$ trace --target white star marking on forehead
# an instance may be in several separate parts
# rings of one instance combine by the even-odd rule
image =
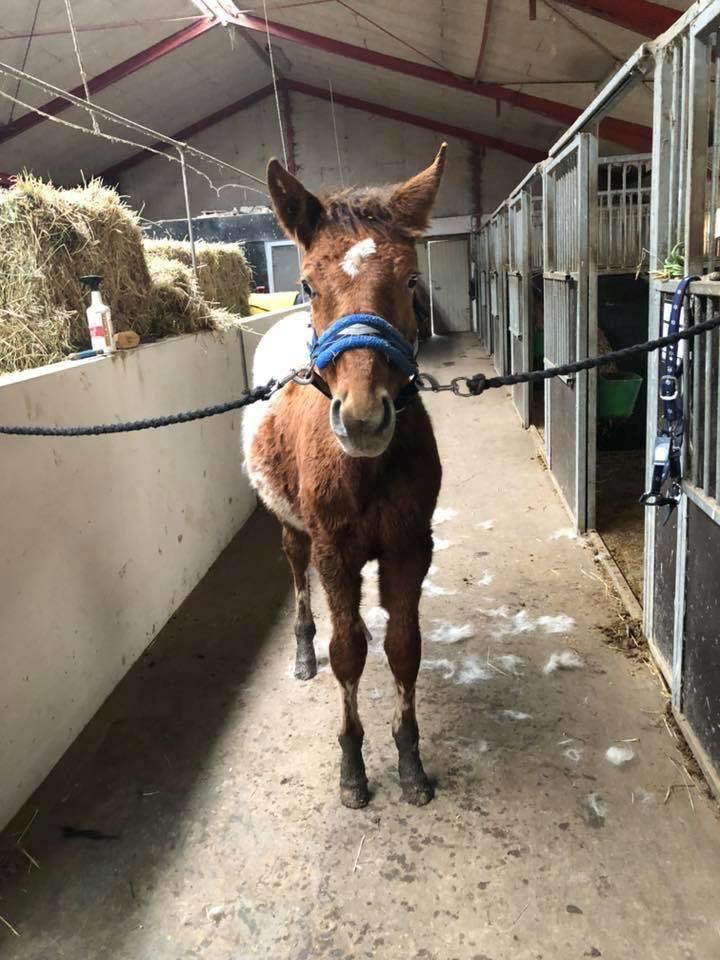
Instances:
[[[352,245],[345,255],[341,263],[341,267],[347,275],[354,278],[358,273],[362,264],[362,261],[376,252],[376,245],[374,239],[370,238],[366,238]]]

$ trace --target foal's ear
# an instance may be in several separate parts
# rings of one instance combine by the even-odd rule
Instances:
[[[423,171],[396,188],[391,197],[391,205],[395,211],[398,219],[411,233],[423,233],[427,227],[429,215],[437,195],[444,168],[447,144],[443,142],[433,163]]]
[[[267,170],[267,181],[275,212],[279,221],[289,238],[305,248],[309,248],[324,212],[322,204],[313,194],[306,190],[302,183],[286,170],[277,159],[273,158],[269,162]]]

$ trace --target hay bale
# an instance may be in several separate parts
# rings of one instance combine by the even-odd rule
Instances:
[[[0,373],[32,368],[63,359],[71,351],[89,348],[90,340],[85,319],[86,297],[78,277],[87,274],[103,275],[103,297],[111,308],[115,331],[132,329],[145,339],[209,329],[226,323],[204,299],[182,257],[169,266],[153,262],[151,276],[137,215],[123,203],[118,194],[95,179],[82,188],[63,190],[29,175],[22,175],[11,189],[0,192]]]
[[[247,316],[249,312],[249,296],[252,273],[240,245],[228,243],[196,241],[195,245],[198,270],[198,281],[202,294],[206,300],[240,316]],[[188,267],[192,264],[190,242],[161,239],[145,239],[145,247],[147,254],[185,263]]]
[[[200,293],[191,268],[180,260],[162,257],[147,253],[147,265],[152,279],[151,306],[153,321],[153,336],[161,337],[186,332],[189,326],[192,330],[216,329],[211,306]]]

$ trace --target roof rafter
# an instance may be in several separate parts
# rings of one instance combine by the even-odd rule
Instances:
[[[333,102],[347,107],[434,131],[444,135],[503,152],[533,163],[545,159],[546,153],[538,149],[481,133],[422,116],[343,94],[333,90]],[[331,100],[329,90],[291,79],[286,86],[292,91],[318,99]]]
[[[507,88],[500,85],[482,82],[475,84],[473,78],[461,76],[435,66],[405,59],[291,26],[272,21],[246,14],[238,14],[234,22],[251,30],[265,33],[266,29],[273,37],[399,73],[517,107],[549,118],[564,125],[570,125],[580,116],[581,110],[570,105]],[[652,128],[633,122],[610,117],[602,120],[601,133],[607,139],[640,152],[650,148]]]
[[[196,21],[127,59],[102,72],[88,81],[89,94],[95,94],[170,53],[216,26],[219,21],[207,18]],[[47,118],[30,110],[10,124],[0,128],[0,145],[33,128],[44,122]],[[60,96],[40,106],[42,111],[53,116],[60,114],[73,105]],[[75,96],[85,98],[85,88],[81,85],[69,91]]]
[[[647,0],[555,0],[561,3],[583,12],[607,21],[613,24],[638,33],[650,38],[654,38],[667,30],[682,15],[681,11]]]

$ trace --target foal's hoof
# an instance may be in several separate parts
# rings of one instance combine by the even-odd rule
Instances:
[[[341,784],[340,789],[340,796],[342,804],[346,807],[353,809],[359,809],[364,808],[368,804],[370,797],[367,784],[345,786]]]
[[[434,788],[432,784],[428,779],[402,783],[402,801],[418,807],[427,805],[434,797]]]
[[[317,673],[317,662],[314,654],[310,657],[296,658],[294,673],[295,678],[301,680],[309,680],[315,677]]]

